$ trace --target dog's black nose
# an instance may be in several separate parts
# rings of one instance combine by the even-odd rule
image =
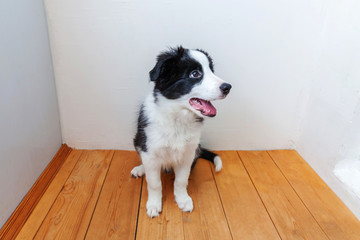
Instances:
[[[227,83],[223,83],[222,85],[221,83],[220,89],[223,94],[226,95],[231,91],[229,90],[233,87],[231,85]]]

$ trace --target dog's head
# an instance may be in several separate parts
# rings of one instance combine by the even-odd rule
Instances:
[[[157,62],[155,66],[150,72],[150,80],[155,82],[154,93],[159,94],[168,99],[175,100],[199,116],[215,117],[217,111],[210,101],[221,99],[225,98],[230,91],[231,85],[225,82],[214,74],[213,62],[210,56],[203,50],[194,50],[186,49],[181,46],[177,48],[172,48],[168,51],[161,53],[157,58]]]

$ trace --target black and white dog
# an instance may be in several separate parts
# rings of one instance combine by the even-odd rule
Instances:
[[[222,162],[219,156],[199,146],[201,130],[204,118],[216,116],[216,110],[210,101],[225,98],[231,89],[231,85],[225,82],[214,74],[214,69],[211,57],[204,50],[194,50],[186,49],[181,46],[162,53],[158,56],[156,65],[150,72],[150,80],[154,82],[154,90],[147,97],[141,107],[139,115],[137,132],[134,141],[134,145],[142,160],[142,165],[135,167],[130,173],[135,177],[146,176],[148,191],[148,198],[146,206],[149,217],[157,217],[162,210],[162,196],[161,169],[173,170],[175,174],[174,191],[175,199],[180,209],[189,212],[193,211],[193,202],[187,191],[187,187],[190,171],[198,158],[204,158],[214,163],[216,172],[222,169]]]

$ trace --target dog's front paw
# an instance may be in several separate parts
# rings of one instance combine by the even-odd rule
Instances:
[[[162,206],[161,200],[149,199],[146,204],[147,212],[148,216],[151,218],[159,216],[160,212],[161,212]]]
[[[190,196],[186,195],[185,196],[177,197],[176,196],[176,201],[178,205],[178,206],[182,211],[187,212],[192,212],[193,210],[193,202]]]
[[[143,165],[139,165],[139,166],[134,167],[131,172],[131,175],[136,178],[141,177],[144,175],[145,171],[144,167]]]

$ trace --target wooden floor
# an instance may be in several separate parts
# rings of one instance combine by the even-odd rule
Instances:
[[[191,214],[181,212],[174,201],[173,190],[174,174],[163,174],[163,209],[160,217],[150,219],[146,214],[147,187],[145,179],[135,179],[130,176],[131,169],[140,163],[136,152],[103,150],[72,150],[64,163],[18,234],[16,239],[136,239],[213,239],[217,240],[230,239],[334,239],[338,240],[353,239],[360,239],[360,223],[350,211],[294,150],[268,151],[223,151],[219,153],[223,160],[223,170],[215,174],[212,164],[204,160],[199,160],[190,177],[188,191],[194,202],[194,210]]]

